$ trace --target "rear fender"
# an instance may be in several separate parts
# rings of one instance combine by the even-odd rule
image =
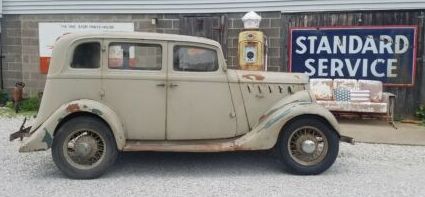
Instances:
[[[115,138],[117,145],[117,147],[120,151],[124,147],[126,138],[123,126],[119,118],[115,113],[115,112],[105,105],[96,101],[85,99],[76,100],[63,105],[59,108],[45,121],[41,125],[30,132],[30,136],[24,141],[19,150],[21,152],[28,152],[35,151],[46,150],[50,148],[53,141],[55,131],[64,118],[68,117],[72,114],[80,112],[86,112],[94,115],[104,120],[110,127],[112,131]]]

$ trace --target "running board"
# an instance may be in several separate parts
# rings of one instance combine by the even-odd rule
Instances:
[[[220,140],[206,140],[184,141],[144,141],[128,140],[123,148],[123,151],[147,151],[170,152],[219,152],[241,150],[245,150],[241,147],[235,145],[235,140],[239,138],[240,137],[234,138]]]

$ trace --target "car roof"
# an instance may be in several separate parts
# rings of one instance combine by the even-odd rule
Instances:
[[[97,33],[79,32],[77,33],[69,33],[62,36],[61,39],[63,41],[70,41],[82,39],[87,38],[113,38],[136,39],[142,39],[155,40],[176,41],[191,42],[198,43],[202,43],[220,47],[219,43],[213,40],[205,38],[199,37],[182,35],[172,34],[159,33],[143,32],[103,32]]]

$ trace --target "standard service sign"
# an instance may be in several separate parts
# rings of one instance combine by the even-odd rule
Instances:
[[[410,86],[414,85],[416,57],[416,38],[417,26],[359,26],[357,27],[325,27],[303,28],[291,28],[289,52],[290,57],[289,62],[289,70],[293,72],[298,72],[305,73],[312,78],[348,78],[378,80],[387,85],[392,85],[401,86],[406,85]]]

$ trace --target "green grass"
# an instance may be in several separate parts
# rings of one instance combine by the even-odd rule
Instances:
[[[21,103],[20,108],[20,112],[25,112],[38,111],[40,104],[40,99],[37,97],[31,97],[27,99],[24,99]]]
[[[38,98],[27,98],[29,99],[25,99],[21,104],[20,110],[19,113],[15,113],[15,109],[13,107],[13,103],[9,101],[6,104],[4,107],[0,107],[0,117],[6,117],[11,118],[20,116],[31,117],[36,115],[39,107],[39,102]]]
[[[0,107],[0,118],[3,117],[12,118],[20,116],[31,117],[35,116],[38,113],[35,111],[29,111],[23,112],[15,113],[14,109],[13,109],[6,107]]]

